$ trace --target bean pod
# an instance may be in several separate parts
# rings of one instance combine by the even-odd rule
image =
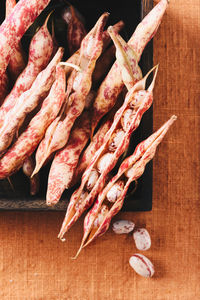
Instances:
[[[63,69],[58,66],[56,73],[56,79],[52,86],[48,96],[45,99],[42,104],[42,106],[38,113],[33,117],[29,124],[27,128],[19,137],[16,141],[9,149],[4,156],[0,159],[0,179],[2,179],[9,176],[18,170],[23,164],[26,158],[32,154],[43,137],[47,128],[51,122],[55,119],[64,101],[65,97],[65,74]]]
[[[23,72],[19,76],[14,86],[9,94],[4,101],[0,109],[0,127],[2,127],[6,114],[14,107],[22,93],[31,88],[31,86],[38,75],[48,64],[52,54],[53,49],[53,45],[52,38],[47,28],[47,24],[49,16],[48,16],[44,24],[36,33],[33,37],[30,44],[29,49],[29,56],[27,65]]]
[[[80,154],[88,140],[90,132],[89,112],[85,110],[77,121],[70,136],[69,140],[67,144],[64,148],[57,152],[55,156],[51,165],[48,178],[48,186],[47,190],[46,201],[47,205],[55,205],[59,200],[64,190],[68,188],[72,180],[74,173],[75,169],[77,165]]]
[[[23,122],[27,114],[31,112],[39,103],[42,100],[46,97],[55,79],[56,67],[57,63],[61,60],[63,54],[63,50],[61,47],[57,52],[57,53],[46,68],[41,72],[38,75],[35,80],[30,89],[26,91],[18,98],[17,102],[13,108],[13,109],[9,111],[6,115],[3,126],[0,130],[0,152],[6,150],[11,143],[15,134]]]
[[[124,85],[120,71],[120,67],[118,63],[119,62],[115,62],[104,80],[98,89],[97,96],[95,100],[93,105],[92,116],[92,130],[94,131],[100,119],[112,108],[116,101],[124,86]],[[165,12],[168,5],[168,0],[161,0],[145,17],[137,27],[135,31],[129,41],[128,44],[134,51],[136,55],[138,61],[139,61],[144,48],[149,41],[155,34],[161,22],[163,16]]]
[[[33,23],[36,18],[48,4],[51,0],[42,0],[38,2],[38,0],[32,0],[28,1],[24,0],[20,0],[15,6],[10,14],[0,26],[0,54],[1,52],[0,59],[0,90],[2,89],[3,81],[2,79],[10,60],[11,55],[21,39],[28,27]]]
[[[76,12],[75,8],[71,5],[66,9],[62,15],[62,17],[67,23],[68,24],[67,29],[67,36],[68,46],[70,54],[71,55],[77,51],[80,48],[81,42],[87,33],[83,23]]]
[[[22,46],[20,42],[16,45],[16,46],[10,58],[9,64],[8,67],[9,74],[13,81],[14,83],[21,72],[22,72],[26,65],[26,56],[22,48]],[[6,0],[6,17],[10,16],[9,15],[12,11],[16,4],[16,0]]]

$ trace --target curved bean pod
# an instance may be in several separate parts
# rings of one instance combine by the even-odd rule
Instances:
[[[5,98],[8,93],[8,89],[9,81],[8,77],[7,72],[4,72],[2,75],[2,76],[0,80],[0,105],[2,104]]]
[[[124,200],[125,196],[127,192],[131,182],[137,180],[143,174],[146,164],[154,157],[157,147],[160,143],[169,129],[176,119],[176,116],[172,116],[164,125],[149,137],[145,140],[140,143],[136,148],[133,154],[124,160],[119,168],[118,172],[103,189],[98,196],[94,205],[90,211],[86,214],[84,221],[84,232],[82,240],[81,245],[76,255],[77,258],[82,248],[86,246],[92,242],[95,238],[105,233],[108,229],[112,218],[119,212],[122,207]],[[106,199],[107,194],[115,184],[122,181],[124,181],[125,186],[118,197],[114,203],[109,203]],[[109,209],[103,217],[100,224],[98,226],[94,226],[99,213],[100,213],[102,207],[106,202]],[[133,169],[131,177],[128,178],[122,177],[130,167]]]
[[[73,185],[79,180],[89,164],[97,151],[102,145],[106,134],[110,128],[113,122],[114,115],[121,105],[121,104],[122,103],[118,102],[109,113],[105,120],[93,137],[90,143],[81,156],[73,179]]]
[[[11,13],[0,26],[0,54],[1,52],[0,59],[0,91],[2,88],[3,83],[2,78],[5,72],[10,60],[10,58],[16,46],[19,42],[27,29],[33,23],[36,18],[48,4],[51,0],[40,0],[42,1],[34,0],[27,1],[25,0],[20,0],[13,9]]]
[[[27,65],[23,72],[19,76],[14,86],[9,94],[4,101],[0,109],[0,127],[2,126],[5,118],[6,113],[12,109],[15,105],[17,101],[21,94],[30,88],[38,74],[46,67],[50,60],[52,54],[53,48],[53,43],[52,38],[47,28],[47,24],[49,16],[48,16],[44,24],[36,33],[33,37],[30,44],[29,51],[29,56]]]
[[[102,52],[107,48],[111,41],[111,39],[109,34],[106,29],[102,34],[103,47],[103,51]],[[79,63],[80,55],[80,49],[78,50],[65,62],[70,63],[76,65]],[[124,22],[122,21],[120,21],[113,25],[115,32],[119,32],[124,26]],[[71,67],[66,65],[65,67],[66,75],[69,75],[71,73],[72,69]],[[92,30],[86,35],[86,37],[90,35],[91,35],[91,31],[94,29],[90,29]]]
[[[8,67],[9,74],[13,81],[14,83],[21,72],[22,72],[26,65],[26,56],[23,50],[20,41],[16,46],[10,58],[9,64]],[[16,0],[6,0],[6,17],[10,16],[9,15],[12,11],[16,4]]]
[[[56,117],[64,101],[65,97],[65,87],[63,83],[65,83],[65,73],[63,69],[58,66],[56,72],[56,79],[52,86],[48,96],[45,99],[42,104],[42,106],[38,113],[33,117],[29,124],[27,128],[19,137],[0,160],[0,179],[6,178],[18,170],[23,164],[26,158],[32,154],[43,137],[47,128]]]
[[[78,17],[74,8],[71,4],[69,7],[70,12],[68,12],[68,17],[70,13],[70,18],[68,18],[68,22],[67,31],[67,36],[68,46],[70,54],[71,55],[77,51],[80,48],[81,42],[86,35],[87,33],[83,23]]]
[[[61,59],[63,54],[63,50],[61,47],[57,52],[57,53],[46,68],[41,72],[38,75],[35,80],[30,89],[24,92],[18,99],[13,109],[9,111],[6,115],[3,126],[0,130],[0,152],[5,150],[11,143],[15,134],[25,118],[27,114],[31,112],[39,103],[40,100],[46,97],[55,79],[56,66]]]
[[[124,85],[122,79],[119,69],[119,65],[116,61],[111,68],[108,74],[102,83],[98,90],[97,96],[95,100],[93,105],[92,118],[92,131],[96,127],[99,121],[113,106],[122,90]],[[139,61],[144,48],[149,41],[155,34],[161,22],[163,16],[168,5],[168,0],[161,0],[149,13],[141,22],[137,27],[135,31],[127,44],[132,47],[137,57],[137,61]]]
[[[46,201],[47,205],[55,205],[59,200],[64,190],[68,188],[71,181],[73,177],[74,172],[78,162],[80,154],[86,144],[90,134],[90,124],[89,111],[84,111],[80,117],[75,124],[70,136],[69,140],[67,144],[64,148],[57,152],[54,158],[49,172],[48,181],[48,186],[47,190]]]

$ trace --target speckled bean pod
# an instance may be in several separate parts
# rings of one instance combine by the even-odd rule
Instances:
[[[63,50],[61,47],[57,52],[57,53],[46,68],[41,72],[37,76],[30,89],[26,91],[18,98],[17,102],[13,108],[13,109],[9,111],[6,115],[3,126],[0,130],[0,152],[5,150],[11,143],[15,134],[22,123],[27,114],[31,112],[39,103],[40,100],[46,97],[55,79],[56,70],[56,66],[61,59],[63,54]]]
[[[109,34],[106,29],[102,34],[103,47],[102,52],[107,48],[111,41],[111,39]],[[65,62],[77,65],[79,63],[80,55],[80,49],[79,48],[71,57]],[[124,26],[124,22],[122,21],[120,21],[113,25],[115,32],[119,32]],[[69,75],[71,73],[72,69],[71,67],[66,65],[65,67],[66,75]],[[91,31],[94,29],[90,29],[92,30],[86,35],[86,37],[91,35]]]
[[[83,23],[78,16],[73,6],[71,4],[63,16],[63,18],[66,22],[67,21],[68,26],[67,27],[67,36],[68,46],[70,54],[71,55],[77,51],[80,48],[81,42],[87,33]],[[67,20],[65,17],[67,13]]]
[[[9,80],[8,77],[7,72],[4,72],[2,75],[1,79],[0,80],[0,105],[2,105],[3,101],[4,103],[5,98],[8,93]]]
[[[55,205],[59,200],[64,190],[68,188],[71,181],[73,177],[74,172],[78,162],[80,154],[86,144],[90,134],[90,126],[89,111],[84,111],[80,117],[75,124],[71,133],[69,140],[67,144],[64,148],[57,152],[54,158],[49,172],[48,181],[48,186],[47,190],[46,201],[47,205]]]
[[[23,72],[19,76],[14,86],[9,94],[4,101],[0,109],[0,127],[2,127],[5,117],[6,113],[12,109],[15,105],[20,95],[30,88],[38,74],[47,66],[51,57],[53,49],[53,43],[52,38],[47,28],[48,16],[44,24],[36,33],[33,37],[30,44],[29,49],[29,56],[27,65]]]
[[[135,150],[133,154],[124,160],[119,168],[118,172],[109,182],[100,193],[97,198],[91,210],[87,214],[84,221],[84,233],[81,245],[77,255],[80,253],[81,249],[93,241],[97,237],[105,233],[109,227],[112,218],[119,212],[122,207],[124,200],[125,196],[127,192],[131,182],[136,180],[143,174],[146,164],[154,157],[157,147],[160,143],[164,137],[170,127],[174,122],[176,120],[176,116],[172,116],[164,125],[149,137],[138,145]],[[114,185],[123,179],[125,185],[121,194],[113,204],[111,205],[106,198],[107,194]],[[108,203],[109,209],[108,213],[104,217],[101,223],[98,228],[94,228],[94,223],[101,209],[102,205],[104,205]],[[135,169],[130,178],[125,179],[123,176],[129,168]]]
[[[83,173],[80,186],[72,195],[60,232],[58,236],[62,239],[65,233],[75,222],[82,214],[87,208],[91,206],[94,200],[97,195],[102,189],[105,183],[107,175],[113,169],[119,158],[121,156],[128,146],[132,132],[138,127],[143,114],[151,105],[153,100],[152,85],[150,85],[150,90],[151,91],[147,90],[141,103],[132,119],[129,127],[123,138],[115,151],[111,153],[108,150],[109,143],[110,139],[113,134],[119,127],[120,121],[124,111],[126,110],[130,102],[135,100],[134,99],[140,86],[145,90],[145,84],[147,77],[148,73],[144,78],[134,85],[130,91],[127,94],[123,104],[116,113],[111,127],[105,136],[103,144],[98,150],[95,154],[85,172]],[[74,208],[86,186],[88,180],[91,172],[94,168],[97,170],[99,161],[102,159],[103,155],[108,155],[106,154],[110,154],[109,160],[106,165],[102,168],[102,172],[94,186],[86,198],[80,203],[80,207],[76,210]],[[155,75],[152,82],[154,83],[156,74]]]
[[[100,119],[112,108],[124,86],[121,75],[119,71],[119,66],[117,62],[115,62],[98,90],[97,96],[95,100],[93,105],[92,120],[92,126],[93,130],[97,125]],[[149,13],[141,22],[137,27],[135,31],[127,44],[132,47],[137,57],[137,61],[139,61],[144,48],[149,41],[155,34],[161,22],[163,16],[168,5],[168,0],[161,0]]]
[[[10,58],[9,64],[8,67],[9,75],[12,79],[14,83],[21,72],[22,72],[26,65],[26,56],[24,51],[23,51],[21,43],[19,42],[16,46]],[[6,17],[10,16],[9,15],[12,11],[16,4],[16,0],[6,0]]]
[[[43,139],[37,150],[36,155],[36,167],[34,172],[38,172],[47,158],[54,152],[64,147],[68,140],[71,129],[75,121],[79,116],[82,112],[85,106],[85,101],[87,96],[90,91],[92,84],[92,74],[95,67],[96,61],[100,55],[102,51],[103,44],[102,37],[103,29],[108,17],[108,13],[104,13],[99,19],[93,28],[89,35],[84,38],[81,44],[80,55],[80,59],[79,64],[81,71],[74,70],[72,73],[72,78],[74,79],[72,84],[68,82],[67,90],[66,95],[70,94],[66,107],[60,115],[60,119],[55,120],[56,124],[51,125],[51,134],[48,135],[48,137]],[[48,145],[48,148],[45,146]]]
[[[42,1],[34,0],[20,0],[13,9],[11,13],[0,26],[0,54],[1,52],[0,59],[0,89],[1,91],[3,82],[2,79],[10,60],[11,55],[21,39],[28,27],[33,23],[36,18],[48,4],[51,0],[40,0]]]
[[[27,128],[19,137],[16,141],[9,149],[4,156],[0,159],[0,179],[2,179],[9,176],[18,170],[22,166],[24,161],[28,157],[32,154],[43,137],[47,128],[56,117],[64,101],[65,97],[65,91],[64,87],[63,82],[65,82],[65,75],[64,71],[61,67],[57,66],[56,75],[56,79],[52,86],[48,96],[45,99],[42,104],[42,106],[38,113],[32,118]]]
[[[75,172],[75,176],[76,180],[80,178],[87,167],[92,158],[103,143],[105,135],[110,128],[112,124],[113,120],[113,116],[109,115],[109,118],[104,121],[104,122],[96,133],[93,137],[92,140],[88,146],[85,150],[81,157],[76,170]]]

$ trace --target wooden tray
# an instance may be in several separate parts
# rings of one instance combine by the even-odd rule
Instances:
[[[79,10],[86,20],[86,26],[89,30],[95,23],[100,14],[106,11],[110,12],[109,22],[106,24],[111,25],[122,19],[125,24],[125,28],[122,33],[123,36],[127,41],[140,21],[153,7],[153,0],[146,1],[144,0],[131,2],[128,0],[122,1],[124,3],[105,0],[99,1],[76,1],[69,1]],[[14,187],[14,191],[7,180],[0,180],[0,209],[9,210],[66,210],[68,200],[73,190],[65,191],[61,200],[54,208],[47,207],[45,203],[45,195],[47,183],[49,167],[48,165],[42,169],[40,175],[41,184],[40,191],[37,196],[31,197],[29,194],[29,184],[27,179],[20,170],[10,178]],[[138,186],[136,192],[125,200],[123,208],[124,211],[149,211],[152,207],[152,161],[147,166],[143,175],[138,182]],[[151,107],[144,115],[140,125],[133,135],[132,138],[129,149],[130,155],[134,150],[136,145],[152,133],[153,123],[153,108]],[[141,58],[140,63],[141,68],[144,75],[153,65],[153,42],[151,41],[146,47]],[[1,1],[0,6],[0,22],[4,19],[4,11],[5,1]],[[54,6],[55,1],[51,1],[50,5],[47,7],[46,12],[50,10],[52,6]]]

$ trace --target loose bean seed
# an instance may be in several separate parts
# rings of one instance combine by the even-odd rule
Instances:
[[[117,234],[127,234],[134,230],[135,225],[132,221],[126,220],[120,220],[118,221],[117,221],[113,223],[113,228],[112,226],[113,231]]]
[[[151,240],[150,236],[148,232],[145,228],[140,228],[136,229],[133,233],[133,236],[136,246],[138,250],[148,250],[151,246]]]
[[[152,263],[148,258],[141,254],[137,254],[139,253],[135,254],[131,257],[130,256],[129,262],[130,266],[135,270],[135,272],[144,277],[151,277],[153,276],[155,271],[154,272],[154,267]]]

